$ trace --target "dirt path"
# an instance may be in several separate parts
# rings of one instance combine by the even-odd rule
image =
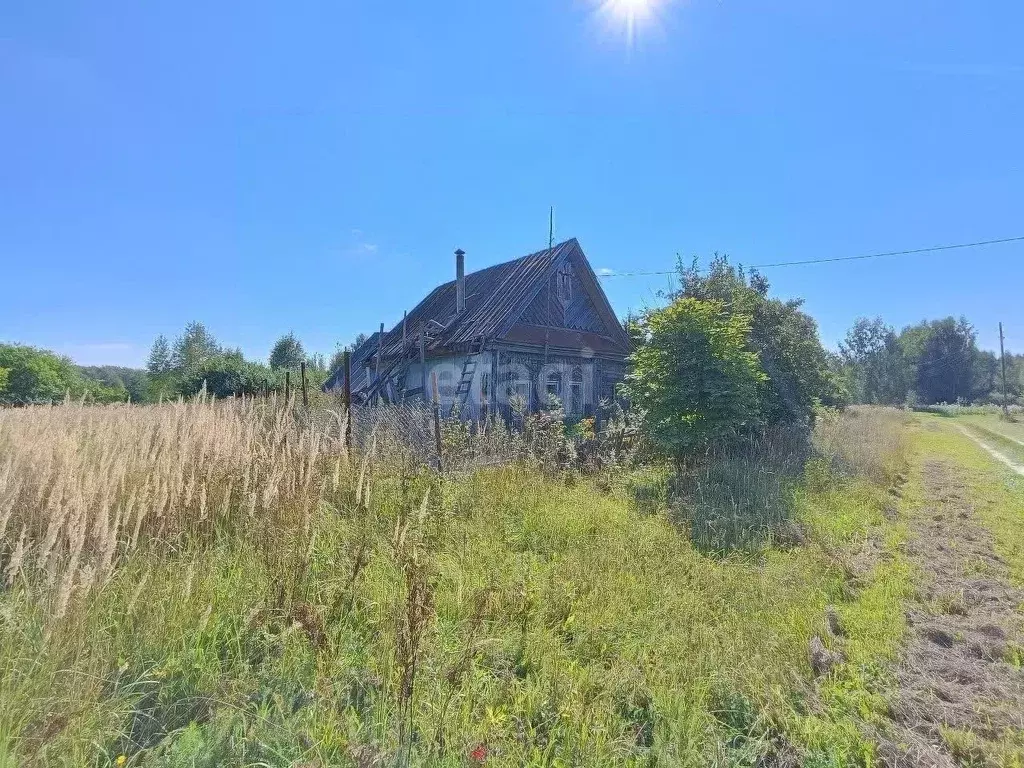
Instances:
[[[931,457],[922,467],[927,506],[912,518],[908,554],[925,577],[917,600],[908,610],[909,638],[897,674],[900,690],[892,714],[894,728],[889,740],[881,739],[883,763],[890,766],[942,766],[999,764],[1000,744],[1015,730],[1024,729],[1024,671],[1008,662],[1010,643],[1022,641],[1020,607],[1024,602],[1024,592],[1009,585],[1007,564],[994,552],[992,535],[976,519],[969,488],[962,482],[962,467]]]
[[[1024,465],[1018,464],[992,447],[963,427],[959,427],[960,431],[982,448],[994,458],[1019,474],[1024,475]],[[1010,441],[1024,445],[1024,442],[1015,439],[1004,435],[1000,435]]]

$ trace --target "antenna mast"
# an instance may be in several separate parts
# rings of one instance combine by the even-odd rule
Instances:
[[[551,205],[549,215],[549,250],[553,248],[554,232],[554,209]]]

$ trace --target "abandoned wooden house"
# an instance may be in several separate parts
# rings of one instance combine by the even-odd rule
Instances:
[[[466,274],[464,251],[455,251],[455,279],[435,288],[390,331],[375,334],[354,351],[350,363],[352,402],[407,402],[424,398],[432,402],[435,392],[444,411],[475,419],[483,412],[508,414],[518,409],[534,410],[548,403],[551,394],[559,398],[569,416],[593,415],[601,402],[614,397],[614,387],[622,379],[630,343],[579,243],[572,239],[545,250]],[[344,370],[338,370],[323,386],[327,391],[344,389]]]

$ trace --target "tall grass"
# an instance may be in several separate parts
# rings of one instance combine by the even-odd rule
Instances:
[[[0,596],[0,765],[131,765],[566,765],[750,763],[795,752],[814,758],[842,760],[864,749],[855,727],[816,716],[800,702],[810,688],[807,641],[822,630],[824,605],[844,599],[843,570],[815,548],[768,549],[761,558],[707,558],[665,508],[669,478],[653,468],[623,478],[638,506],[572,472],[541,472],[535,459],[496,464],[487,457],[523,458],[529,436],[448,424],[444,438],[450,471],[440,474],[391,427],[372,429],[351,456],[343,447],[344,416],[302,415],[276,401],[199,402],[143,407],[52,407],[0,411],[0,557],[6,586]],[[815,528],[841,539],[863,531],[879,518],[875,500],[863,493],[815,514]],[[876,416],[866,414],[831,425],[836,431],[861,428]],[[812,491],[802,501],[805,513],[818,503]],[[840,459],[847,441],[833,437]]]
[[[894,408],[854,406],[844,412],[824,411],[818,419],[812,437],[812,444],[818,455],[834,469],[845,475],[866,477],[881,485],[898,479],[905,468],[908,448],[908,438],[904,427],[912,421],[912,415]]]
[[[308,537],[311,516],[333,478],[335,485],[348,460],[336,431],[303,429],[274,400],[219,403],[198,400],[148,408],[117,407],[99,408],[77,404],[4,410],[0,415],[0,534],[7,545],[1,550],[7,584],[20,578],[35,586],[53,587],[49,608],[57,619],[67,611],[70,601],[109,579],[117,562],[142,545],[154,545],[171,552],[189,543],[207,543],[240,529],[258,538],[286,530]],[[335,466],[331,478],[325,471],[332,460]]]
[[[855,407],[842,412],[822,410],[810,432],[798,428],[776,427],[756,433],[740,443],[711,451],[676,476],[669,491],[676,521],[689,528],[693,543],[703,551],[721,554],[759,549],[765,545],[794,546],[806,539],[797,514],[799,496],[807,484],[821,486],[836,477],[861,477],[883,487],[897,480],[906,462],[905,426],[911,417],[895,409]]]

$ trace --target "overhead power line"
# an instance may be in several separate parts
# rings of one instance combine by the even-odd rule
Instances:
[[[979,247],[1014,242],[1024,241],[1024,236],[1013,237],[965,243],[953,244],[906,250],[838,257],[779,262],[748,265],[743,266],[754,269],[817,264],[871,259],[883,257],[891,257]],[[628,272],[608,271],[602,272],[601,277],[621,277],[673,275],[677,274],[677,270],[667,270],[663,271],[634,271]]]

